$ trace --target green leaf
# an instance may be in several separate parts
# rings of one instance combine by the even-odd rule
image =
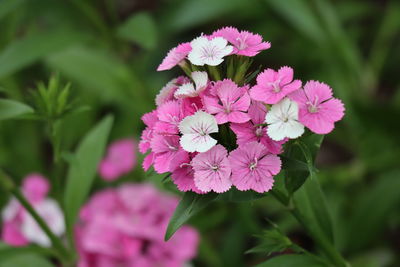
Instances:
[[[86,199],[96,174],[98,164],[104,152],[107,141],[113,122],[113,116],[107,116],[92,129],[83,139],[76,150],[74,158],[75,160],[71,162],[68,174],[64,197],[64,204],[67,220],[67,224],[70,228],[74,224],[80,208]]]
[[[272,253],[281,252],[291,247],[293,244],[289,238],[276,227],[276,228],[269,230],[264,231],[263,235],[261,237],[261,244],[247,251],[246,253],[263,253],[268,255],[268,256],[272,254]]]
[[[156,25],[153,18],[147,13],[143,12],[144,13],[137,13],[128,18],[117,30],[117,36],[123,39],[136,43],[146,49],[153,49],[156,47],[158,38]]]
[[[218,194],[214,193],[203,194],[199,194],[191,192],[186,192],[183,196],[172,217],[169,222],[165,236],[165,241],[169,240],[176,231],[186,222],[193,216],[208,205],[217,198]]]
[[[0,1],[0,19],[7,15],[8,13],[13,11],[14,10],[23,3],[26,1],[24,0],[4,0]]]
[[[24,104],[16,101],[5,99],[0,99],[0,120],[15,118],[21,115],[25,115],[29,113],[33,113],[33,109],[27,105]]]
[[[316,235],[322,235],[326,239],[332,244],[334,240],[333,228],[331,215],[329,211],[330,209],[327,204],[326,200],[320,187],[317,179],[308,179],[300,189],[295,193],[294,198],[294,203],[305,219],[312,230],[311,234]]]
[[[231,188],[230,190],[224,193],[218,195],[218,200],[228,201],[231,202],[242,202],[253,201],[266,196],[265,194],[258,193],[254,191],[251,190],[247,191],[240,191],[235,188]]]
[[[291,254],[287,255],[277,256],[269,260],[256,266],[257,267],[326,267],[327,265],[312,257],[307,255],[299,254]]]
[[[33,63],[47,55],[65,48],[74,43],[83,39],[81,35],[68,31],[59,30],[55,32],[40,33],[31,35],[19,40],[16,40],[8,45],[0,54],[0,78],[11,74]]]
[[[290,195],[299,189],[310,175],[313,176],[315,172],[314,163],[316,156],[323,139],[323,135],[310,134],[309,136],[304,136],[290,144],[286,149],[286,151],[282,158],[283,163],[283,167],[285,174],[285,186]]]
[[[400,171],[393,171],[378,177],[373,183],[368,185],[368,189],[364,191],[362,197],[356,201],[354,211],[351,216],[348,224],[347,239],[347,245],[350,250],[353,251],[361,249],[374,241],[387,227],[387,219],[390,214],[398,209],[400,205],[400,196],[399,192],[400,184]]]
[[[2,259],[0,263],[0,267],[49,267],[53,267],[54,265],[52,264],[47,260],[46,259],[34,254],[26,253],[19,253],[21,254],[16,254],[12,256],[3,258]]]

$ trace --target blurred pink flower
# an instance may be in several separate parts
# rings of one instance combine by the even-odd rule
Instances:
[[[270,68],[265,70],[257,76],[257,84],[251,88],[250,93],[251,98],[258,101],[261,101],[267,104],[276,104],[286,96],[291,93],[299,89],[302,84],[300,80],[293,80],[293,69],[289,67],[285,66],[276,71]]]
[[[99,169],[100,176],[105,180],[112,181],[128,173],[133,169],[136,164],[136,144],[134,140],[130,139],[122,139],[112,143],[109,147],[106,155],[104,159],[100,162]]]
[[[44,246],[49,247],[51,243],[46,234],[41,229],[30,215],[15,198],[12,198],[3,210],[2,213],[3,224],[2,229],[2,240],[6,243],[15,246],[23,246],[31,243],[35,243]],[[49,190],[49,185],[47,180],[39,174],[30,174],[23,180],[22,191],[24,195],[37,212],[46,222],[54,233],[59,236],[63,234],[65,230],[64,219],[62,212],[56,201],[46,198]]]
[[[185,42],[187,43],[182,43],[180,44],[176,47],[170,50],[167,55],[163,60],[161,64],[158,66],[157,71],[161,71],[168,70],[172,68],[182,62],[186,57],[192,49],[191,46],[190,42]]]
[[[263,42],[262,37],[258,34],[254,34],[250,32],[246,31],[240,31],[236,28],[232,27],[224,27],[224,28],[217,30],[210,36],[215,37],[222,37],[226,39],[229,43],[233,45],[233,50],[232,54],[234,54],[252,57],[256,55],[263,50],[269,49],[272,45],[268,42]]]
[[[236,149],[230,153],[229,158],[232,168],[232,182],[240,191],[253,190],[260,193],[267,192],[272,188],[274,181],[273,176],[279,173],[281,168],[281,161],[279,157],[268,152],[264,145],[257,142],[252,142]]]
[[[78,267],[117,266],[125,267],[161,266],[175,267],[182,266],[196,256],[199,236],[193,228],[186,226],[177,231],[170,241],[164,242],[164,235],[169,219],[177,205],[178,200],[174,197],[158,192],[154,187],[149,184],[125,185],[116,189],[109,189],[96,193],[82,209],[80,215],[80,222],[76,225],[75,233],[79,256]]]
[[[327,134],[333,130],[335,122],[341,120],[344,115],[344,105],[339,99],[333,98],[332,89],[324,83],[316,81],[308,81],[305,85],[303,90],[297,91],[288,96],[293,100],[297,102],[299,106],[299,121],[312,131],[318,134]]]

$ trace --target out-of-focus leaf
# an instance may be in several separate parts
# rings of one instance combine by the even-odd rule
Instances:
[[[265,194],[258,193],[254,191],[251,190],[247,191],[240,191],[235,188],[231,188],[229,191],[218,195],[218,200],[230,201],[231,202],[240,202],[253,201],[266,196]]]
[[[83,36],[75,32],[59,30],[59,31],[34,34],[13,42],[8,45],[0,54],[0,78],[13,73],[21,69],[54,52],[64,49],[72,44],[82,40]]]
[[[194,215],[204,208],[217,198],[218,194],[214,193],[203,194],[199,194],[191,192],[186,192],[183,196],[176,209],[172,217],[169,222],[165,236],[165,240],[169,240],[176,231],[187,221]]]
[[[134,42],[146,49],[154,49],[157,44],[157,32],[156,25],[152,17],[147,13],[136,13],[127,19],[117,30],[117,35],[121,38],[130,41]]]
[[[279,0],[266,0],[273,8],[290,22],[294,28],[305,35],[309,38],[318,43],[322,43],[325,41],[326,37],[323,29],[321,28],[320,23],[308,4],[308,1],[300,0],[287,0],[283,1]]]
[[[16,254],[10,257],[3,258],[0,262],[0,267],[49,267],[53,267],[54,265],[52,264],[47,260],[46,259],[34,254],[26,253],[19,253],[21,254]]]
[[[327,204],[324,196],[317,180],[318,179],[308,179],[300,189],[296,193],[294,196],[294,201],[295,205],[301,213],[315,233],[315,234],[319,235],[323,234],[325,238],[327,238],[332,245],[334,235],[331,215],[329,212],[330,209]]]
[[[0,99],[0,120],[9,119],[19,117],[19,116],[28,114],[33,112],[33,109],[27,105],[16,101],[5,99]]]
[[[289,255],[291,254],[287,255],[284,255],[275,257],[265,262],[255,266],[258,267],[327,267],[327,265],[312,257],[307,255],[300,254],[300,255],[295,254]]]
[[[44,256],[52,256],[56,253],[54,249],[52,248],[41,247],[37,245],[28,245],[19,247],[11,246],[5,243],[1,242],[0,243],[0,259],[5,259],[8,257],[16,256],[27,253],[32,254],[41,254]]]
[[[260,238],[262,243],[253,248],[247,251],[247,253],[260,253],[267,254],[268,256],[276,252],[281,252],[291,247],[293,244],[289,238],[277,228],[272,229],[264,231],[263,235]]]
[[[52,55],[47,58],[47,62],[52,68],[56,69],[81,85],[86,89],[90,90],[93,94],[102,96],[108,100],[114,100],[121,101],[136,111],[140,114],[144,113],[152,103],[149,103],[144,86],[139,80],[137,76],[125,65],[110,54],[102,50],[86,47],[71,47],[71,48],[59,53]],[[140,99],[140,101],[134,101],[134,99]]]
[[[399,192],[400,184],[400,171],[394,171],[379,177],[375,182],[370,185],[368,190],[364,191],[362,196],[356,203],[348,225],[347,242],[348,249],[354,251],[362,248],[372,242],[385,228],[386,224],[386,220],[391,212],[398,208],[400,204],[400,196]]]
[[[287,148],[283,158],[283,167],[285,174],[285,186],[289,194],[293,194],[305,182],[307,178],[315,172],[314,167],[314,161],[318,151],[323,139],[323,135],[310,134],[312,135],[305,136],[296,141],[289,146]]]
[[[113,122],[113,116],[107,116],[100,122],[83,138],[76,151],[74,158],[77,160],[72,161],[68,174],[64,197],[64,204],[68,227],[72,227],[75,222],[77,215],[89,192],[95,176],[99,162],[103,154]]]
[[[24,0],[3,0],[1,1],[0,2],[0,19],[2,18],[10,12],[11,12],[23,3],[26,1]]]

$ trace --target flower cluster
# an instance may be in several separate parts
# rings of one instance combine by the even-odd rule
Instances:
[[[344,115],[344,107],[341,101],[333,97],[331,88],[322,82],[309,81],[304,84],[299,80],[294,78],[294,70],[286,65],[276,70],[268,68],[259,73],[250,73],[251,58],[271,47],[271,43],[263,41],[260,35],[238,30],[232,27],[225,27],[209,35],[203,35],[190,42],[181,44],[171,50],[159,66],[158,71],[167,70],[179,65],[186,75],[175,78],[164,87],[156,97],[156,109],[142,117],[146,127],[142,134],[139,148],[141,153],[148,153],[144,159],[143,166],[146,171],[152,165],[157,173],[170,172],[172,180],[181,191],[191,191],[199,193],[215,192],[224,193],[234,186],[240,191],[253,190],[261,193],[272,189],[275,175],[279,173],[281,168],[281,161],[278,155],[283,152],[283,144],[289,140],[300,137],[304,132],[306,127],[311,131],[318,134],[326,134],[333,130],[335,122],[339,121]],[[256,76],[256,81],[252,82],[250,78]]]
[[[51,241],[36,222],[33,217],[29,214],[15,198],[12,198],[2,212],[3,225],[2,228],[2,240],[8,244],[15,246],[22,246],[33,243],[48,247],[51,245]],[[49,189],[48,181],[42,176],[38,174],[30,174],[23,180],[22,191],[24,195],[37,212],[45,221],[53,232],[53,233],[60,236],[65,232],[65,227],[63,214],[57,202],[47,197]]]
[[[132,184],[126,184],[116,189],[108,189],[96,193],[82,209],[80,215],[80,221],[75,229],[79,258],[78,267],[103,266],[130,266],[134,267],[167,266],[174,267],[182,266],[197,255],[198,234],[193,228],[186,226],[182,227],[168,242],[164,242],[164,235],[169,219],[177,205],[178,200],[174,197],[162,194],[149,184],[136,185]]]
[[[121,139],[114,142],[109,146],[107,150],[107,154],[104,159],[100,162],[99,169],[99,173],[102,178],[107,181],[112,181],[117,179],[123,175],[127,174],[133,169],[136,164],[136,142],[131,139]]]

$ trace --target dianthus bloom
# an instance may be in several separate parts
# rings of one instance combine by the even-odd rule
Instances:
[[[176,198],[159,192],[149,184],[126,184],[118,188],[106,190],[96,193],[82,209],[80,213],[80,219],[75,228],[75,234],[79,257],[78,267],[107,266],[136,267],[166,266],[171,267],[178,267],[183,266],[196,256],[199,236],[193,228],[185,226],[178,230],[174,236],[167,242],[164,241],[164,234],[169,220],[178,202]]]
[[[257,83],[251,90],[250,94],[252,99],[263,102],[267,104],[276,104],[286,96],[291,93],[301,88],[301,80],[293,80],[293,69],[286,66],[281,68],[277,72],[272,69],[267,69],[257,76]]]
[[[192,49],[190,43],[184,43],[180,44],[176,47],[170,50],[167,55],[159,66],[158,65],[157,71],[159,71],[168,70],[181,63],[186,57]]]
[[[16,199],[12,198],[2,212],[3,225],[2,228],[2,240],[8,244],[15,246],[23,246],[31,243],[35,243],[50,248],[51,242],[47,236],[32,217],[22,206]],[[43,218],[53,232],[53,233],[60,237],[65,231],[64,217],[60,208],[57,202],[47,197],[49,189],[49,185],[46,179],[42,176],[38,174],[30,174],[23,180],[22,191],[24,195],[35,209],[38,214]]]
[[[166,84],[156,98],[156,109],[142,117],[146,126],[142,134],[139,146],[141,153],[148,153],[143,162],[143,168],[147,171],[152,165],[157,173],[170,172],[172,181],[181,192],[191,191],[200,194],[206,194],[210,192],[223,193],[234,187],[240,191],[252,190],[261,193],[269,191],[273,185],[274,176],[278,174],[281,168],[280,154],[285,153],[285,148],[293,145],[287,140],[300,138],[305,131],[305,127],[318,134],[328,133],[333,129],[334,123],[343,117],[344,108],[340,100],[333,98],[331,89],[323,83],[310,81],[302,89],[302,82],[294,77],[294,69],[285,65],[277,70],[266,68],[260,72],[249,71],[253,57],[265,50],[270,48],[271,44],[258,35],[231,27],[226,27],[213,32],[211,35],[202,35],[190,41],[190,48],[175,58],[176,49],[172,50],[164,61],[179,64],[186,75]]]
[[[229,43],[233,45],[233,50],[232,54],[234,54],[252,57],[256,55],[263,50],[269,49],[272,45],[268,42],[263,42],[262,37],[258,34],[254,34],[247,31],[240,31],[236,28],[232,27],[225,27],[216,31],[211,35],[214,37],[222,37],[226,39]]]
[[[104,180],[111,181],[116,179],[123,175],[127,174],[133,169],[136,164],[136,142],[131,139],[122,139],[112,143],[108,148],[107,154],[105,158],[101,162],[99,167],[99,171],[100,175]]]
[[[316,81],[308,81],[304,87],[304,90],[299,90],[290,95],[290,98],[296,101],[299,105],[300,110],[299,113],[299,121],[312,131],[318,134],[327,134],[333,130],[335,122],[341,120],[344,115],[344,105],[339,99],[333,98],[332,89],[326,84]]]

